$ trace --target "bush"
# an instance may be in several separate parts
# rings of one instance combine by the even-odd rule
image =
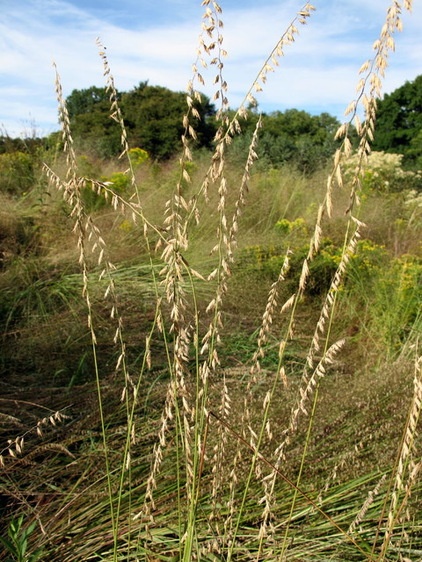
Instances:
[[[2,191],[15,196],[19,196],[23,194],[33,187],[35,181],[34,158],[30,155],[16,150],[15,152],[0,154],[0,191]]]
[[[309,264],[310,272],[305,293],[311,296],[316,296],[322,294],[328,289],[340,261],[342,250],[334,244],[332,240],[328,238],[321,242],[320,251]],[[272,281],[276,281],[284,262],[286,249],[281,246],[267,245],[254,245],[244,249],[239,260],[241,267],[250,271],[259,271],[268,275]],[[295,291],[301,274],[303,261],[307,256],[309,249],[309,244],[301,244],[299,248],[293,251],[290,257],[290,266],[287,278],[287,285],[289,292]],[[295,228],[291,225],[299,226],[299,229],[303,229],[302,219],[298,219],[292,222],[283,219],[277,223],[277,228]]]
[[[365,324],[364,337],[370,335],[371,341],[390,357],[396,357],[405,344],[417,340],[420,335],[422,318],[420,308],[420,304],[422,297],[422,260],[415,256],[405,254],[397,258],[392,258],[385,248],[368,240],[363,240],[358,243],[357,251],[350,261],[349,271],[342,296],[343,304],[352,308],[357,317]]]
[[[138,167],[149,159],[149,155],[147,151],[140,148],[131,148],[128,153],[131,161],[131,162],[134,167]]]
[[[102,209],[105,205],[111,201],[110,194],[99,184],[94,182],[88,181],[82,192],[82,199],[87,211],[90,212]],[[115,193],[119,195],[123,195],[129,187],[131,182],[129,176],[122,172],[117,172],[107,176],[102,176],[100,181],[106,185]]]
[[[307,234],[307,229],[305,220],[300,217],[291,222],[287,219],[281,219],[276,223],[275,227],[281,234],[285,235],[289,235],[293,233],[302,234]]]
[[[362,188],[368,190],[374,190],[382,192],[396,192],[406,190],[411,190],[422,191],[422,172],[404,171],[402,165],[403,155],[381,152],[372,152],[369,156],[364,174],[361,179],[362,183]],[[354,154],[347,161],[345,165],[345,174],[346,178],[351,178],[358,163],[358,155]]]

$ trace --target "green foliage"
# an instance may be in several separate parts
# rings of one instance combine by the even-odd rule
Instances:
[[[405,255],[392,261],[390,270],[382,272],[381,283],[382,290],[381,297],[377,303],[377,308],[379,315],[380,324],[383,328],[384,339],[392,353],[396,356],[400,353],[404,345],[410,342],[417,342],[422,334],[422,316],[421,312],[422,294],[422,260],[410,255]]]
[[[292,164],[302,172],[310,174],[324,165],[333,153],[337,145],[333,136],[339,125],[338,120],[325,112],[314,117],[305,111],[291,109],[284,112],[277,111],[263,116],[263,128],[258,148],[259,160],[271,166],[280,166],[286,163]],[[183,115],[186,111],[186,94],[182,92],[175,92],[160,86],[149,86],[147,82],[141,82],[138,86],[127,92],[118,93],[119,101],[130,145],[146,151],[154,159],[162,160],[167,159],[179,151],[181,146],[180,139],[184,131],[182,120]],[[117,156],[120,151],[120,129],[118,124],[109,117],[109,103],[105,88],[92,87],[85,90],[74,90],[67,99],[73,134],[84,150],[91,149],[103,157]],[[198,137],[197,147],[211,148],[217,126],[214,120],[215,108],[206,96],[202,96],[202,102],[195,101],[194,105],[199,117],[191,119]],[[230,154],[235,158],[240,154],[245,155],[258,117],[255,113],[251,113],[248,119],[240,122],[244,135],[235,138],[230,149]]]
[[[340,261],[342,249],[329,238],[326,238],[321,241],[319,250],[309,265],[310,274],[306,286],[305,293],[311,296],[316,296],[324,294],[329,288]],[[293,254],[291,261],[291,275],[294,280],[293,287],[297,286],[298,280],[302,271],[302,264],[309,251],[309,244],[306,244]]]
[[[0,135],[0,154],[16,152],[21,152],[34,155],[37,155],[40,150],[45,147],[46,139],[35,136],[23,138],[20,137],[16,138],[9,137],[8,135]]]
[[[329,288],[332,279],[340,261],[341,249],[330,239],[326,238],[321,243],[319,252],[309,264],[310,273],[305,292],[311,296],[316,296],[321,294]],[[240,260],[240,267],[247,268],[252,271],[259,271],[268,276],[275,282],[284,263],[287,244],[278,246],[270,245],[269,246],[257,245],[247,247],[241,253]],[[286,283],[289,291],[295,291],[302,269],[303,261],[309,252],[309,244],[302,242],[291,254],[289,259],[290,265]],[[294,227],[298,228],[299,237],[297,241],[303,240],[306,229],[303,219],[298,219],[293,222],[282,220],[277,223],[277,228],[289,232],[294,232]]]
[[[283,112],[279,111],[263,115],[263,125],[257,150],[259,161],[264,162],[266,166],[279,167],[287,163],[292,165],[305,174],[311,174],[325,165],[336,149],[337,143],[334,139],[334,134],[340,124],[337,119],[327,113],[313,116],[305,111],[290,109]],[[240,137],[235,137],[231,150],[236,156],[240,154],[245,156],[258,116],[252,113],[247,121],[241,120],[240,124],[245,134]]]
[[[182,92],[174,92],[162,86],[149,86],[147,82],[143,82],[128,92],[118,92],[118,98],[128,136],[129,144],[147,152],[154,159],[162,160],[169,158],[179,151],[181,147],[180,139],[184,129],[182,120],[187,109],[186,94]],[[69,112],[73,134],[77,143],[85,150],[92,150],[102,157],[117,156],[121,151],[121,129],[119,123],[110,118],[110,107],[109,96],[105,88],[92,87],[84,90],[74,90],[66,100]],[[215,112],[214,107],[206,96],[202,96],[202,101],[194,104],[199,116],[192,121],[198,136],[198,146],[210,147],[215,131],[215,126],[210,119]]]
[[[131,148],[129,151],[129,157],[133,166],[137,167],[141,165],[149,159],[149,155],[148,152],[140,148]]]
[[[374,272],[376,273],[387,268],[391,258],[385,246],[377,244],[369,240],[365,240],[358,241],[356,252],[352,257],[351,255],[349,273],[348,277],[356,281],[357,277],[357,274],[369,282],[374,276]]]
[[[94,113],[102,111],[107,112],[109,107],[109,95],[105,87],[100,87],[92,86],[83,90],[73,90],[66,100],[67,109],[71,120],[78,116],[85,114]]]
[[[82,154],[77,157],[77,162],[78,170],[81,176],[87,178],[95,178],[100,176],[102,172],[101,171],[101,167],[90,155]]]
[[[308,229],[307,228],[305,220],[300,217],[291,222],[287,219],[281,219],[277,222],[275,226],[276,230],[280,232],[281,234],[286,235],[294,233],[306,234]]]
[[[40,226],[35,216],[31,215],[17,216],[11,216],[6,212],[1,216],[0,225],[0,269],[6,268],[8,264],[14,261],[17,256],[23,257],[36,256],[42,254],[42,246]]]
[[[356,255],[352,258],[345,290],[346,299],[355,306],[359,317],[365,319],[366,330],[370,333],[372,342],[378,344],[390,358],[396,358],[405,345],[416,341],[420,338],[422,329],[422,318],[420,306],[422,299],[422,260],[415,256],[405,254],[399,257],[392,259],[385,247],[375,244],[368,240],[359,241]]]
[[[128,175],[122,172],[117,172],[108,177],[102,178],[102,181],[112,184],[111,185],[112,190],[118,194],[122,194],[129,188],[130,184],[130,179]]]
[[[18,151],[0,154],[0,191],[8,193],[12,195],[19,196],[23,194],[33,187],[35,180],[35,171],[34,158],[32,155]]]
[[[95,182],[88,181],[86,185],[82,190],[82,200],[87,212],[91,212],[100,210],[106,205],[111,203],[111,196],[109,192],[105,190],[103,186]],[[108,187],[110,190],[119,195],[124,194],[130,186],[131,182],[129,176],[123,172],[116,172],[108,176],[103,176],[100,178],[100,182]]]
[[[109,158],[119,154],[121,150],[120,140],[121,132],[119,125],[115,120],[110,118],[110,106],[109,95],[106,88],[100,88],[94,86],[83,90],[73,90],[71,94],[66,98],[66,103],[68,110],[75,142],[80,149],[87,152],[93,152],[103,158]]]
[[[0,285],[2,296],[0,303],[0,318],[4,327],[14,326],[43,320],[51,314],[61,309],[70,309],[79,296],[80,292],[80,281],[77,275],[66,275],[49,267],[46,262],[38,257],[28,258],[16,258],[0,279]]]
[[[348,272],[340,292],[342,306],[356,312],[358,321],[366,323],[362,333],[366,339],[369,334],[378,351],[394,358],[406,344],[421,337],[422,317],[420,306],[422,299],[422,259],[415,256],[406,254],[393,259],[386,248],[369,240],[360,240],[357,246],[356,253],[352,255],[348,267]],[[310,273],[304,293],[310,297],[322,296],[328,290],[341,258],[342,248],[326,237],[321,243],[319,251],[309,265]],[[254,245],[242,250],[241,267],[269,275],[273,281],[277,278],[285,258],[282,247]],[[301,273],[302,263],[308,252],[308,244],[302,244],[290,255],[290,269],[285,283],[289,292],[295,291]],[[301,219],[291,222],[283,219],[277,223],[277,228],[287,235],[294,230],[293,224],[303,225]],[[357,319],[349,321],[352,325]]]
[[[281,247],[277,247],[273,245],[253,245],[245,247],[240,253],[239,260],[239,267],[252,270],[262,270],[267,268],[269,261],[276,257],[277,259],[277,264],[281,263]],[[275,272],[270,268],[273,273]]]
[[[403,164],[410,169],[422,169],[422,75],[420,75],[412,82],[408,81],[390,94],[386,94],[378,103],[378,108],[374,142],[372,147],[376,150],[404,154]]]
[[[187,109],[186,94],[182,92],[175,92],[160,86],[149,86],[146,82],[142,82],[136,87],[122,96],[122,102],[121,106],[128,133],[129,144],[144,148],[153,158],[161,160],[169,158],[180,150],[181,146],[180,139],[184,131],[182,119]],[[215,131],[215,127],[210,119],[215,113],[214,107],[206,96],[202,96],[202,102],[195,101],[194,105],[199,115],[192,123],[198,135],[198,146],[210,147]]]
[[[36,521],[32,523],[23,529],[24,517],[22,514],[19,518],[10,520],[7,537],[0,537],[0,541],[3,545],[10,556],[7,560],[7,562],[35,562],[41,559],[42,551],[38,550],[32,553],[32,554],[28,552],[28,539],[34,531],[37,525]]]

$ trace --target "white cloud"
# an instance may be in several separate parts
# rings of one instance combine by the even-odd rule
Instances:
[[[52,60],[57,63],[66,96],[74,89],[104,85],[103,70],[94,40],[99,35],[106,46],[111,69],[118,89],[127,90],[144,80],[176,90],[183,90],[190,76],[201,25],[201,11],[190,6],[185,10],[186,0],[161,0],[160,4],[151,4],[143,11],[134,0],[122,0],[118,5],[105,1],[102,10],[89,9],[89,5],[81,0],[22,0],[19,5],[9,2],[4,6],[0,26],[0,76],[0,120],[12,135],[19,134],[23,120],[34,119],[43,132],[56,128],[56,108]],[[269,75],[265,91],[258,99],[262,110],[291,107],[325,111],[338,115],[353,97],[360,64],[372,55],[371,46],[379,31],[389,2],[385,0],[325,0],[306,26],[300,28],[300,33],[295,44],[288,47],[276,73]],[[229,52],[224,69],[229,88],[229,101],[233,108],[240,103],[263,62],[294,15],[298,3],[292,0],[283,3],[267,0],[260,3],[245,1],[240,5],[234,0],[226,0],[223,4],[224,46]],[[422,25],[422,5],[415,3],[413,15],[403,14],[404,32],[397,36],[397,52],[391,56],[391,65],[387,72],[384,91],[390,91],[422,73],[422,63],[418,47]],[[212,97],[214,89],[211,85],[200,89]],[[216,68],[212,66],[208,74],[210,85]]]
[[[382,0],[349,0],[341,2],[328,3],[332,9],[316,11],[306,26],[302,27],[295,43],[287,48],[276,73],[269,75],[265,91],[257,97],[262,109],[270,110],[293,107],[304,108],[310,111],[328,111],[341,118],[347,105],[355,96],[355,89],[359,78],[358,71],[363,62],[373,56],[372,46],[381,29],[389,2]],[[231,40],[234,46],[230,50],[235,60],[234,68],[229,66],[230,77],[229,84],[236,84],[236,101],[240,101],[240,90],[244,91],[255,76],[260,64],[275,43],[277,37],[268,22],[279,21],[286,26],[291,18],[291,12],[287,15],[284,3],[282,8],[274,11],[271,7],[255,10],[249,15],[245,14],[239,18],[233,15],[236,20],[233,26]],[[422,60],[420,54],[420,30],[422,23],[422,10],[419,4],[417,12],[403,14],[404,32],[396,36],[397,52],[391,54],[382,92],[389,92],[422,73]],[[239,68],[235,64],[241,61],[248,61]],[[414,44],[419,42],[419,48]]]

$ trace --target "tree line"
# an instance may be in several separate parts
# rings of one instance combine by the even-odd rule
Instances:
[[[128,92],[118,93],[118,101],[130,146],[145,149],[153,159],[161,161],[174,156],[181,148],[180,140],[184,130],[182,117],[186,110],[186,93],[176,92],[160,86],[151,86],[142,81],[138,86]],[[312,172],[329,158],[335,149],[334,133],[339,125],[338,120],[327,113],[315,116],[296,108],[263,115],[263,131],[258,148],[260,159],[275,166],[290,162],[306,172]],[[93,86],[84,90],[74,90],[66,100],[73,134],[76,142],[82,150],[95,152],[102,157],[116,156],[121,150],[120,142],[121,132],[120,125],[110,117],[110,99],[106,89]],[[218,126],[215,107],[206,95],[201,95],[201,101],[195,101],[195,107],[198,116],[193,123],[197,136],[195,148],[211,149]],[[248,119],[241,122],[243,135],[234,139],[229,151],[235,158],[246,152],[259,115],[252,110]]]
[[[296,109],[283,110],[262,115],[263,124],[258,149],[261,162],[275,167],[288,163],[293,165],[305,173],[311,173],[323,166],[332,155],[336,147],[334,134],[340,124],[336,118],[327,113],[312,115],[305,111]],[[180,138],[184,130],[182,117],[186,111],[186,93],[173,91],[161,86],[151,86],[146,80],[127,92],[117,92],[118,102],[124,122],[130,146],[145,149],[153,160],[161,161],[171,158],[181,150]],[[422,169],[422,79],[422,75],[379,100],[376,127],[373,150],[403,154],[403,166],[408,169]],[[73,90],[66,100],[75,145],[82,151],[103,158],[116,157],[121,151],[121,125],[110,117],[110,99],[106,88],[92,86],[86,89]],[[194,102],[198,117],[193,125],[198,135],[195,147],[201,149],[211,149],[218,124],[216,118],[216,108],[207,96],[201,95],[201,101]],[[54,133],[47,139],[12,139],[0,136],[0,153],[15,151],[34,152],[41,144],[52,145],[60,138],[60,133]],[[228,152],[235,158],[245,155],[258,117],[257,112],[249,112],[249,119],[240,123],[244,134],[235,138]]]

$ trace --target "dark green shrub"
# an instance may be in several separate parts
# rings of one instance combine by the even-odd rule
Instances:
[[[305,292],[309,295],[314,296],[322,294],[328,290],[341,258],[341,249],[329,239],[324,239],[321,244],[319,252],[309,264],[310,272]],[[273,245],[267,246],[256,245],[245,248],[242,252],[239,262],[240,267],[254,271],[260,271],[268,275],[273,280],[277,279],[285,259],[285,249]],[[309,244],[302,244],[298,249],[293,251],[290,257],[290,266],[286,281],[286,285],[291,293],[297,288],[302,269],[303,262],[308,254]],[[284,220],[279,221],[277,228],[281,229],[298,227],[300,229],[305,228],[301,218],[292,222]]]

